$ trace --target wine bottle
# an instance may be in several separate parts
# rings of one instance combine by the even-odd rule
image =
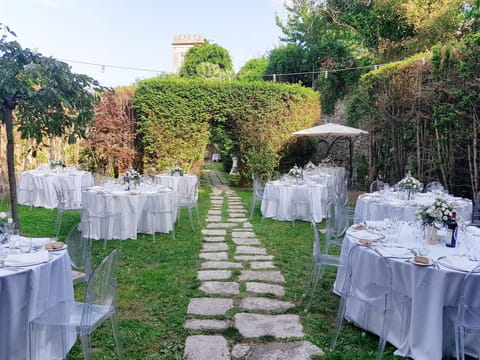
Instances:
[[[452,212],[451,219],[448,223],[447,225],[447,229],[446,246],[449,247],[456,247],[456,238],[457,234],[456,230],[458,225],[456,221],[456,212]]]

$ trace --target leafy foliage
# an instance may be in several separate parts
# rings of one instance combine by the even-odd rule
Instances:
[[[318,93],[297,85],[284,85],[265,82],[220,82],[211,80],[187,79],[163,79],[157,78],[140,82],[134,101],[134,106],[138,114],[137,131],[141,145],[144,166],[164,170],[177,164],[184,168],[195,171],[200,168],[203,161],[203,152],[209,140],[210,131],[214,143],[218,143],[225,158],[232,154],[238,155],[240,159],[239,170],[249,178],[252,171],[261,174],[271,172],[278,165],[279,153],[283,146],[290,141],[291,133],[304,127],[311,126],[320,114],[320,106],[318,100]]]
[[[257,81],[262,79],[267,73],[267,67],[269,63],[268,59],[262,58],[255,58],[246,62],[242,67],[237,75],[238,80],[251,81]]]
[[[23,139],[34,139],[38,144],[45,137],[50,135],[67,138],[69,143],[74,143],[77,136],[84,136],[88,125],[93,117],[93,105],[96,100],[95,91],[99,89],[98,83],[90,77],[72,73],[69,66],[65,63],[42,55],[29,49],[23,49],[17,41],[8,39],[7,34],[16,36],[9,28],[0,24],[0,31],[5,31],[5,35],[0,39],[0,119],[6,125],[7,141],[7,158],[10,189],[16,189],[14,159],[13,114],[15,110],[17,127]],[[18,224],[18,217],[16,191],[10,191],[12,215],[14,222]]]
[[[206,42],[205,44],[197,45],[191,48],[186,52],[183,65],[180,70],[180,76],[191,76],[214,77],[218,77],[222,75],[229,77],[232,76],[233,68],[230,56],[227,50],[219,45]]]
[[[103,93],[100,101],[95,107],[94,126],[90,127],[86,138],[83,142],[82,156],[83,160],[91,171],[96,171],[100,170],[103,173],[113,173],[117,175],[126,171],[132,164],[135,153],[133,142],[135,136],[134,129],[134,119],[131,110],[131,104],[134,88],[121,88],[114,92],[107,92]]]

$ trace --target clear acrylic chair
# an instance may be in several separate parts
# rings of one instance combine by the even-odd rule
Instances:
[[[292,225],[294,225],[296,219],[300,219],[304,218],[309,219],[312,212],[312,207],[311,198],[309,192],[304,188],[293,188],[293,192],[290,205],[292,218]]]
[[[65,301],[54,305],[29,322],[30,360],[43,359],[38,350],[42,345],[42,336],[46,333],[58,334],[56,338],[62,350],[64,357],[68,354],[73,334],[79,333],[82,344],[83,355],[85,360],[91,359],[91,344],[90,337],[94,330],[102,323],[109,318],[111,319],[115,347],[119,358],[123,360],[123,352],[115,304],[116,288],[116,277],[121,255],[121,249],[116,249],[104,259],[92,274],[87,284],[85,302]]]
[[[444,190],[444,186],[438,181],[432,181],[425,186],[424,191],[427,192],[443,192]]]
[[[156,242],[156,232],[158,232],[159,226],[160,224],[164,223],[164,229],[171,231],[173,240],[175,240],[175,222],[177,215],[177,202],[172,193],[158,193],[149,196],[144,207],[143,216],[146,221],[147,225],[146,233],[151,233],[153,242]]]
[[[337,212],[336,204],[330,201],[327,205],[327,214],[325,238],[325,244],[321,247],[320,234],[317,225],[312,216],[310,221],[314,234],[313,256],[310,276],[303,296],[306,300],[305,311],[308,311],[314,296],[316,288],[323,275],[326,266],[340,267],[340,253],[345,233],[348,227],[348,221]]]
[[[376,192],[377,191],[381,191],[383,190],[385,185],[383,181],[376,179],[378,180],[374,180],[370,185],[370,190],[369,188],[370,193]]]
[[[341,329],[346,312],[346,305],[352,301],[360,302],[364,308],[363,312],[364,316],[362,327],[368,328],[368,317],[371,310],[381,314],[382,321],[378,335],[379,341],[376,359],[381,359],[383,354],[386,343],[386,338],[391,320],[393,295],[392,280],[392,271],[388,262],[376,249],[358,245],[354,245],[349,251],[348,256],[346,274],[342,290],[340,303],[336,321],[336,327],[331,349],[335,348]],[[363,251],[370,251],[376,253],[378,259],[375,274],[365,274],[356,267],[357,260]],[[361,286],[358,286],[353,282],[354,276],[364,280]]]
[[[196,214],[198,223],[200,223],[200,218],[198,210],[198,195],[199,181],[197,178],[195,182],[189,182],[187,177],[182,177],[178,185],[178,190],[177,188],[178,196],[177,195],[178,203],[178,220],[180,219],[181,209],[184,208],[188,209],[191,226],[193,231],[195,229],[192,213],[192,209],[195,209]]]
[[[91,253],[92,239],[89,238],[87,233],[82,233],[80,223],[72,228],[66,237],[65,242],[72,266],[72,275],[74,283],[75,284],[82,281],[88,281],[91,274]],[[88,225],[86,229],[88,232]]]
[[[59,183],[54,185],[55,192],[57,197],[57,217],[55,225],[55,236],[58,238],[61,228],[62,221],[64,212],[69,211],[81,211],[82,207],[81,200],[75,199],[74,192],[71,188],[66,180],[60,179]]]
[[[259,177],[255,175],[252,175],[253,182],[252,197],[250,205],[250,211],[249,218],[252,218],[256,205],[257,201],[262,201],[265,189],[265,182],[261,181]]]
[[[480,358],[480,301],[478,295],[478,286],[480,279],[480,263],[464,276],[462,283],[458,302],[458,306],[449,306],[444,308],[444,316],[445,320],[444,329],[454,329],[454,334],[456,359],[461,360],[465,360],[465,353],[475,358]]]

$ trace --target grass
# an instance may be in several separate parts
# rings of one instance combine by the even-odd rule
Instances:
[[[197,332],[183,329],[183,324],[187,316],[186,311],[190,298],[202,294],[198,289],[200,282],[195,278],[201,263],[198,255],[202,245],[199,227],[193,232],[185,209],[180,221],[176,226],[176,240],[166,234],[157,237],[157,241],[153,244],[151,236],[139,234],[137,240],[109,241],[105,251],[101,240],[93,243],[94,264],[96,265],[115,248],[122,248],[122,257],[118,277],[118,297],[117,304],[120,320],[120,326],[126,359],[182,359],[186,337]],[[288,312],[300,314],[308,340],[324,349],[326,353],[323,359],[370,359],[375,357],[378,338],[372,335],[363,336],[361,330],[349,325],[344,326],[336,350],[332,352],[328,351],[339,300],[332,292],[333,283],[335,279],[335,268],[327,270],[308,313],[303,313],[302,296],[310,265],[313,235],[308,223],[298,221],[294,224],[266,219],[262,221],[258,206],[251,222],[269,254],[274,255],[276,265],[286,278],[286,300],[291,300],[299,304]],[[52,210],[20,206],[19,210],[22,234],[37,236],[53,236],[57,210]],[[110,326],[108,322],[95,331],[92,341],[92,348],[95,359],[116,359]],[[199,209],[202,223],[210,206],[209,197],[210,189],[202,183],[199,196]],[[60,238],[64,237],[79,220],[79,213],[65,213]],[[222,333],[230,342],[241,341],[241,335],[232,327]],[[248,209],[251,193],[249,189],[234,188]],[[70,360],[83,359],[79,340],[70,353]],[[85,285],[76,285],[75,296],[79,301],[84,297]],[[392,355],[394,348],[387,344],[385,359],[398,358]],[[5,209],[6,203],[0,201],[0,209]],[[234,178],[226,178],[233,183]],[[219,164],[213,164],[219,170]]]

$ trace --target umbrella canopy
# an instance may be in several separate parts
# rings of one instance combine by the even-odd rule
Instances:
[[[294,132],[293,135],[302,136],[328,136],[347,137],[351,137],[363,134],[368,134],[368,132],[363,130],[342,125],[333,123],[324,124]]]

